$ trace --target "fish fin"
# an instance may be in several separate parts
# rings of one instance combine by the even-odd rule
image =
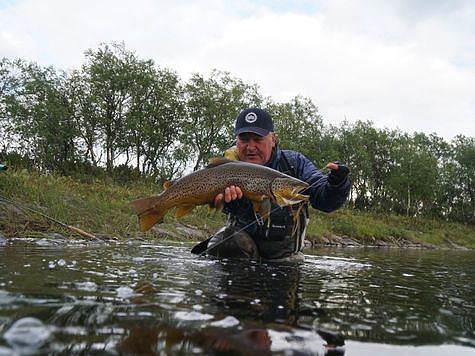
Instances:
[[[130,203],[134,209],[137,215],[139,215],[154,208],[159,200],[158,196],[154,196],[146,198],[138,199],[137,199],[130,202]]]
[[[265,198],[262,202],[259,210],[259,214],[264,220],[268,218],[270,214],[271,210],[271,202],[269,198]]]
[[[269,197],[265,194],[260,193],[256,192],[248,191],[243,191],[244,196],[248,199],[252,201],[261,202],[266,199]]]
[[[249,192],[246,191],[244,194],[246,198],[250,200],[251,201],[253,206],[254,212],[259,213],[259,214],[264,220],[270,215],[271,207],[271,202],[270,197],[266,195],[261,193],[257,193]]]
[[[216,157],[210,159],[207,166],[204,168],[211,168],[216,167],[220,165],[232,162],[236,162],[236,161],[229,159],[225,157]]]
[[[147,211],[139,215],[139,227],[141,232],[147,231],[148,230],[152,228],[155,224],[163,222],[163,218],[167,211],[159,212],[153,209],[149,211]]]
[[[251,201],[253,206],[254,211],[260,215],[264,220],[267,219],[270,214],[271,210],[271,206],[270,199],[266,197],[267,198],[265,198],[261,200],[253,200]]]
[[[287,201],[284,197],[279,194],[275,194],[275,199],[277,204],[282,207],[288,205],[287,202]]]
[[[173,185],[173,181],[167,180],[165,182],[164,180],[163,187],[165,190],[169,188]]]
[[[296,204],[303,201],[307,201],[309,200],[309,196],[308,195],[296,194],[292,192],[274,192],[275,199],[277,204],[282,207],[285,206]]]
[[[163,221],[163,217],[164,217],[168,210],[169,209],[158,209],[157,206],[160,200],[158,196],[154,196],[147,198],[139,199],[135,200],[130,203],[138,216],[139,222],[139,228],[141,232],[147,231],[154,225]]]
[[[177,207],[176,211],[175,216],[177,219],[181,218],[184,216],[188,215],[195,207],[195,205],[182,205],[178,207]]]

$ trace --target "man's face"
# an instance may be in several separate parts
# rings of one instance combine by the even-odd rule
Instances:
[[[275,147],[275,134],[272,132],[266,136],[262,136],[249,132],[247,133],[243,133],[238,135],[237,140],[237,152],[240,160],[246,162],[258,164],[263,165],[268,162],[271,156],[273,148]]]

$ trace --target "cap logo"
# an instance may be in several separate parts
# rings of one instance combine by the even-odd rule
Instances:
[[[246,122],[251,124],[255,122],[257,119],[257,115],[253,112],[248,113],[245,117],[245,120]]]

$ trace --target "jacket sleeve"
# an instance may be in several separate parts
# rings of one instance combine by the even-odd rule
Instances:
[[[310,185],[302,194],[310,194],[310,203],[313,208],[326,212],[331,212],[341,207],[347,201],[351,187],[351,183],[348,177],[340,185],[333,185],[328,182],[327,176],[322,174],[314,165],[311,161],[300,153],[296,153],[295,157],[297,178],[298,178],[306,182]]]

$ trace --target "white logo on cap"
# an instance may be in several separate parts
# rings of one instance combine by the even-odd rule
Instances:
[[[249,123],[254,123],[257,119],[257,115],[253,112],[248,113],[245,117],[245,121]]]

